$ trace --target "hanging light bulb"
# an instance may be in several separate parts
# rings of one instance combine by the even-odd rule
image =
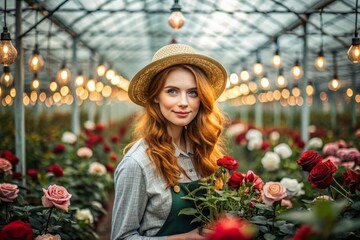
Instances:
[[[279,47],[278,42],[278,38],[276,37],[274,42],[275,42],[276,49],[275,50],[274,54],[272,58],[272,66],[277,69],[281,67],[282,63],[282,59],[281,59]]]
[[[320,49],[318,53],[318,55],[314,63],[315,66],[317,70],[322,71],[326,68],[326,60],[324,56],[323,45],[323,28],[322,13],[322,9],[320,12],[320,25],[321,37],[320,41],[321,41]]]
[[[250,75],[248,71],[246,70],[248,69],[243,68],[241,72],[240,73],[240,79],[245,82],[246,82],[250,79]]]
[[[64,61],[61,68],[58,72],[56,78],[59,84],[67,84],[69,82],[71,75],[70,69],[66,68],[66,64]]]
[[[335,50],[333,53],[333,77],[328,84],[329,89],[333,91],[337,91],[341,86],[342,85],[340,80],[338,79],[337,66],[337,53]]]
[[[180,29],[184,24],[185,20],[185,18],[182,14],[181,11],[181,7],[179,3],[178,4],[179,0],[174,0],[174,4],[172,6],[170,10],[171,10],[171,14],[169,18],[168,17],[168,22],[171,27],[176,30]]]
[[[342,85],[340,80],[336,77],[338,76],[334,76],[330,81],[328,85],[329,89],[333,91],[337,91],[341,86]]]
[[[323,50],[320,50],[316,59],[314,63],[315,66],[317,70],[321,71],[325,70],[326,66],[326,60],[324,56]]]
[[[17,52],[16,48],[12,45],[11,41],[11,37],[6,26],[4,28],[3,26],[3,31],[1,34],[0,53],[0,63],[5,66],[8,66],[12,64],[16,61],[17,56]],[[5,8],[5,12],[6,14],[6,10]]]
[[[360,39],[358,38],[357,25],[357,18],[358,4],[358,0],[356,0],[355,15],[355,27],[354,38],[352,38],[352,44],[347,52],[348,59],[353,63],[359,63],[360,61]]]
[[[230,83],[233,85],[234,85],[238,84],[239,80],[238,75],[235,73],[231,73],[229,79]]]
[[[274,54],[272,58],[272,66],[275,68],[280,68],[282,64],[282,60],[279,52],[279,49],[276,49]]]
[[[38,77],[37,73],[34,73],[34,75],[31,86],[33,90],[34,90],[38,89],[40,85],[40,81]]]
[[[276,81],[276,86],[279,88],[284,88],[286,87],[288,83],[286,78],[285,77],[283,73],[283,68],[280,68],[279,71]]]
[[[11,40],[11,36],[8,30],[6,23],[7,3],[7,1],[5,0],[4,7],[4,23],[3,32],[1,33],[0,44],[0,63],[5,66],[8,66],[15,62],[17,57],[17,52],[16,48],[12,45]]]
[[[43,69],[44,65],[44,61],[42,57],[39,52],[38,45],[39,44],[35,44],[35,48],[34,48],[32,57],[29,59],[28,66],[29,70],[34,73],[40,72]]]
[[[314,87],[312,82],[309,82],[307,86],[306,87],[306,92],[308,96],[312,96],[314,93]]]
[[[11,86],[12,85],[14,80],[13,76],[10,71],[10,67],[8,66],[4,66],[4,71],[1,77],[0,82],[1,84],[6,86],[7,87]]]
[[[254,63],[253,69],[255,76],[259,77],[262,76],[264,69],[260,59],[260,57],[257,51],[256,56],[257,54],[257,59],[255,65]]]
[[[292,95],[295,97],[299,97],[301,93],[301,92],[297,84],[294,84],[293,88],[291,90]]]
[[[107,70],[105,76],[107,80],[111,81],[111,80],[114,76],[115,78],[116,72],[112,69],[111,68]]]
[[[104,63],[100,63],[97,67],[96,70],[97,74],[99,77],[103,77],[105,74],[107,69]]]
[[[52,81],[49,86],[50,90],[53,92],[55,92],[57,90],[58,86],[59,85],[55,82],[57,81]]]
[[[300,65],[299,60],[300,59],[296,59],[294,65],[291,70],[291,74],[293,78],[298,80],[302,78],[303,74],[303,71]]]
[[[359,63],[360,61],[360,40],[357,36],[357,33],[356,35],[353,39],[352,37],[352,44],[347,52],[348,59],[353,63]]]
[[[260,87],[265,90],[271,89],[270,88],[270,82],[266,74],[264,74],[264,75],[260,80]]]
[[[77,87],[82,86],[83,86],[86,80],[86,76],[84,75],[82,70],[80,70],[79,69],[78,74],[75,79],[75,84]]]
[[[89,92],[94,92],[96,89],[96,80],[91,76],[90,75],[88,82],[87,80],[87,84],[86,85]]]

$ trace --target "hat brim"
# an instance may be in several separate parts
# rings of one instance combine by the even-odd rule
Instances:
[[[149,85],[151,81],[158,73],[167,68],[173,66],[183,64],[194,65],[202,69],[208,78],[210,85],[213,87],[216,99],[220,97],[226,86],[227,78],[227,73],[225,69],[219,62],[212,58],[199,54],[180,54],[174,55],[160,59],[151,63],[147,65],[143,68],[134,76],[130,82],[128,92],[129,98],[135,103],[139,105],[144,106],[148,99],[148,91]]]

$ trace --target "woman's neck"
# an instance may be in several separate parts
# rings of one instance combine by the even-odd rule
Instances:
[[[181,150],[186,151],[186,146],[185,135],[184,137],[183,132],[184,128],[182,127],[178,127],[176,128],[169,128],[168,130],[169,134],[172,138],[175,145],[177,145]]]

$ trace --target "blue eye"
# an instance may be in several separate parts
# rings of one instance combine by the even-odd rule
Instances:
[[[189,95],[192,97],[197,97],[198,95],[197,91],[195,90],[193,90],[189,92]]]
[[[168,89],[167,92],[168,93],[172,95],[176,94],[177,93],[176,89]]]

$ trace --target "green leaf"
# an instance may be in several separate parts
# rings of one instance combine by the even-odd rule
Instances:
[[[295,229],[294,224],[288,223],[284,223],[286,224],[281,225],[279,228],[280,231],[288,235],[293,235],[295,231]]]
[[[357,230],[360,228],[360,218],[356,218],[358,219],[343,219],[338,222],[337,223],[334,227],[332,233],[335,234],[340,234],[352,231]]]
[[[250,221],[251,222],[256,224],[265,225],[267,224],[267,220],[266,217],[262,216],[255,216],[251,218]]]
[[[276,236],[273,235],[269,233],[265,233],[267,234],[264,234],[264,239],[267,240],[272,240],[276,239]]]
[[[194,208],[185,208],[183,209],[179,212],[179,216],[180,214],[187,215],[195,215],[199,212]]]

